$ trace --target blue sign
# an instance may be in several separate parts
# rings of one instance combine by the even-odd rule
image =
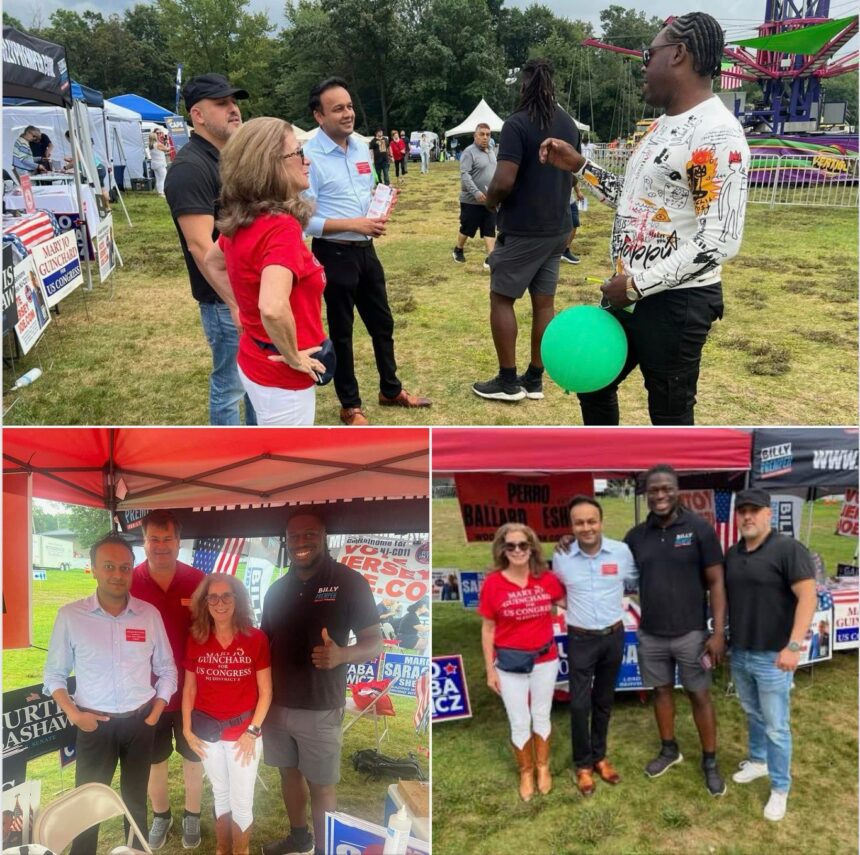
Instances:
[[[858,626],[841,629],[836,629],[836,643],[856,643],[858,640]]]
[[[380,658],[378,657],[370,661],[358,664],[349,663],[347,670],[347,686],[375,680],[377,679],[377,674]]]
[[[472,717],[462,656],[458,654],[433,657],[431,668],[431,688],[432,722],[448,721]]]
[[[480,591],[482,587],[486,575],[484,572],[470,571],[460,571],[460,583],[462,603],[465,608],[478,608]]]
[[[429,659],[423,656],[403,653],[386,652],[383,658],[379,679],[383,680],[388,679],[397,680],[389,693],[393,694],[414,697],[416,682],[421,675],[427,673],[429,665]]]
[[[325,812],[325,855],[361,855],[366,851],[376,851],[381,852],[386,840],[386,828],[339,812],[331,813]],[[410,837],[406,849],[407,855],[428,855],[430,850],[427,842]]]
[[[33,570],[33,581],[47,581],[47,572],[43,568],[39,570]]]

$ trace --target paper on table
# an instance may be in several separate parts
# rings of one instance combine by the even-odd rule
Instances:
[[[367,215],[368,218],[384,218],[389,215],[399,190],[381,182],[376,188]]]

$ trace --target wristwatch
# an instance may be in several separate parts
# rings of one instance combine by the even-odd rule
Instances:
[[[626,284],[626,298],[632,302],[636,302],[642,298],[642,295],[636,287],[634,279],[632,275],[627,277]]]
[[[800,652],[801,648],[801,644],[795,641],[790,641],[787,646],[789,651],[795,653]]]
[[[261,728],[252,724],[247,727],[246,732],[250,735],[256,739],[261,735]]]

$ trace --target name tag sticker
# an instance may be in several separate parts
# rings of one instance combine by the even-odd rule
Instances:
[[[181,605],[185,607],[191,607],[191,602],[192,602],[190,598],[182,598],[181,601]]]
[[[146,642],[146,633],[145,629],[139,629],[127,628],[125,632],[126,634],[126,641],[133,642]]]
[[[680,533],[676,535],[674,544],[676,548],[680,547],[684,547],[691,546],[693,541],[693,533],[692,532],[688,533]]]
[[[601,565],[601,575],[618,575],[618,565],[614,563],[605,563]]]
[[[366,161],[361,161],[356,164],[357,172],[360,174],[371,174],[371,169],[370,164]]]

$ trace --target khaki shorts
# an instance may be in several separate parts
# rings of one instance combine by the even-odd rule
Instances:
[[[297,768],[309,782],[321,786],[338,784],[340,778],[341,752],[343,739],[342,726],[344,711],[342,707],[326,710],[308,710],[272,705],[263,724],[263,760],[267,765],[282,768]]]

